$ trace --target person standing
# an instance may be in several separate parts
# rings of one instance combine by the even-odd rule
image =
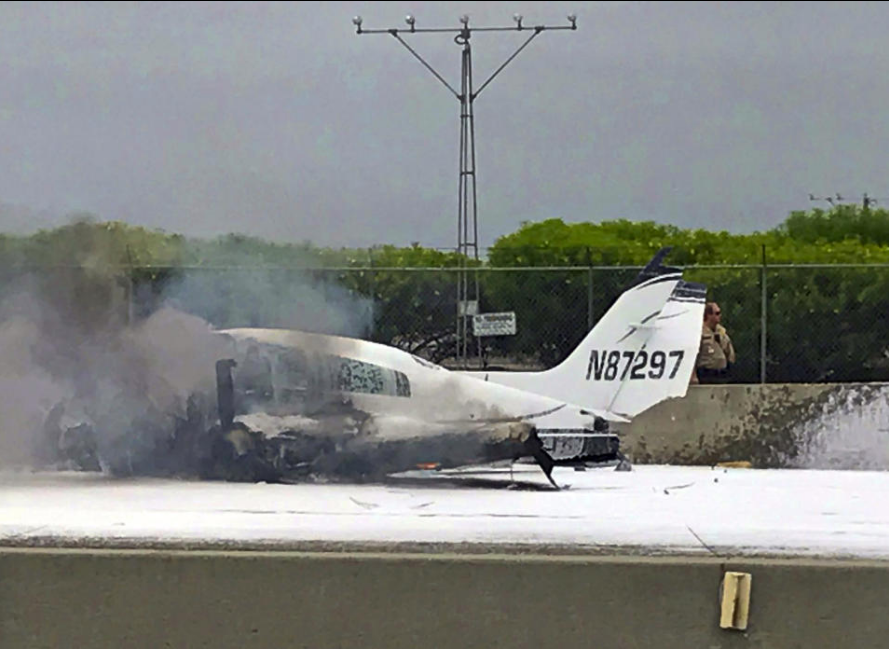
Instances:
[[[736,362],[736,356],[733,344],[725,328],[721,323],[721,309],[716,302],[708,302],[705,306],[700,347],[696,363],[696,377],[698,383],[727,383],[732,365]]]

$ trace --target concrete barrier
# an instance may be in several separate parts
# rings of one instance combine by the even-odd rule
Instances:
[[[694,558],[509,555],[252,552],[210,552],[0,549],[0,644],[5,649],[75,647],[205,647],[209,649],[279,647],[386,649],[493,647],[635,647],[682,648],[886,646],[889,631],[884,602],[889,601],[889,562],[754,559],[734,562],[711,557]],[[746,631],[720,629],[720,584],[726,570],[752,574],[749,625]]]
[[[821,440],[814,439],[817,427],[811,425],[820,418],[889,398],[889,384],[759,384],[753,385],[693,385],[684,398],[665,401],[638,416],[632,423],[619,428],[622,435],[622,447],[636,463],[711,464],[723,461],[748,460],[759,468],[794,466],[798,459]]]

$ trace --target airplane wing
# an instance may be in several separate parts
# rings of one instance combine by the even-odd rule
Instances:
[[[484,418],[475,417],[446,420],[436,420],[436,423],[457,425],[510,423],[523,422],[531,422],[537,419],[541,419],[568,409],[576,411],[580,415],[590,417],[597,417],[612,422],[629,423],[630,419],[616,412],[585,408],[564,402],[557,406],[544,410],[521,415]]]
[[[493,424],[523,422],[549,415],[565,408],[567,404],[563,403],[546,410],[521,415],[486,418],[471,417],[448,420],[436,420],[435,423],[440,424],[464,425],[479,424]]]

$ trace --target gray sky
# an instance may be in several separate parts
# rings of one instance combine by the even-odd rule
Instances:
[[[458,15],[468,12],[474,25],[509,25],[514,11],[525,15],[525,24],[564,23],[567,12],[578,14],[578,31],[542,33],[483,93],[476,103],[480,244],[485,247],[525,222],[558,217],[570,222],[624,218],[745,232],[774,227],[793,209],[809,209],[808,192],[889,197],[889,50],[886,46],[889,3],[390,2],[196,3],[0,3],[0,230],[20,232],[65,222],[71,211],[91,211],[99,216],[201,237],[240,231],[267,238],[338,246],[386,243],[455,246],[459,104],[391,35],[356,35],[350,18],[361,13],[366,28],[402,26],[405,13],[414,13],[420,26],[458,26]],[[510,33],[473,37],[474,73],[478,86],[527,36]],[[460,50],[447,35],[408,40],[455,86],[459,83]]]

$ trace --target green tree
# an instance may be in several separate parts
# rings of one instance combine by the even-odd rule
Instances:
[[[484,341],[493,352],[552,366],[566,356],[654,253],[663,246],[674,247],[667,263],[686,268],[686,279],[707,283],[710,297],[720,302],[740,356],[734,378],[751,382],[759,379],[763,292],[767,308],[767,372],[772,381],[889,380],[889,357],[882,333],[889,318],[889,211],[844,205],[829,211],[794,212],[774,230],[741,235],[625,220],[568,224],[556,218],[527,224],[497,240],[484,265],[468,261],[455,254],[417,246],[364,249],[319,248],[309,243],[277,243],[234,233],[212,239],[190,238],[82,215],[69,225],[25,237],[0,235],[0,254],[5,292],[26,272],[71,330],[87,331],[133,304],[138,315],[150,313],[179,286],[197,288],[182,295],[182,306],[220,326],[243,324],[263,326],[286,323],[294,286],[311,286],[336,298],[353,297],[357,305],[373,305],[371,337],[438,360],[454,353],[457,269],[463,264],[477,269],[482,311],[517,311],[519,335]]]
[[[593,319],[600,317],[637,270],[657,249],[667,245],[674,247],[667,263],[688,267],[687,279],[708,284],[710,298],[719,301],[740,354],[734,376],[737,381],[759,380],[763,284],[765,280],[767,312],[767,376],[782,381],[872,380],[889,378],[882,328],[889,315],[889,288],[887,272],[879,268],[841,267],[836,264],[889,263],[889,247],[877,238],[886,214],[849,208],[830,213],[795,213],[774,231],[741,235],[625,221],[567,224],[557,219],[524,225],[515,233],[499,238],[491,252],[491,262],[498,266],[587,266],[593,294]],[[493,274],[488,292],[496,296],[497,309],[516,310],[523,332],[513,340],[498,342],[505,352],[535,356],[548,366],[564,358],[587,329],[577,330],[583,304],[578,278],[554,271],[522,278],[520,285]],[[711,265],[745,265],[749,268],[705,268]],[[826,269],[812,264],[830,264]]]
[[[455,329],[458,268],[462,265],[478,266],[476,262],[466,260],[455,252],[444,252],[415,245],[406,248],[383,246],[370,251],[371,267],[344,276],[342,280],[359,292],[372,298],[374,307],[373,340],[393,345],[435,361],[441,361],[455,353]]]

